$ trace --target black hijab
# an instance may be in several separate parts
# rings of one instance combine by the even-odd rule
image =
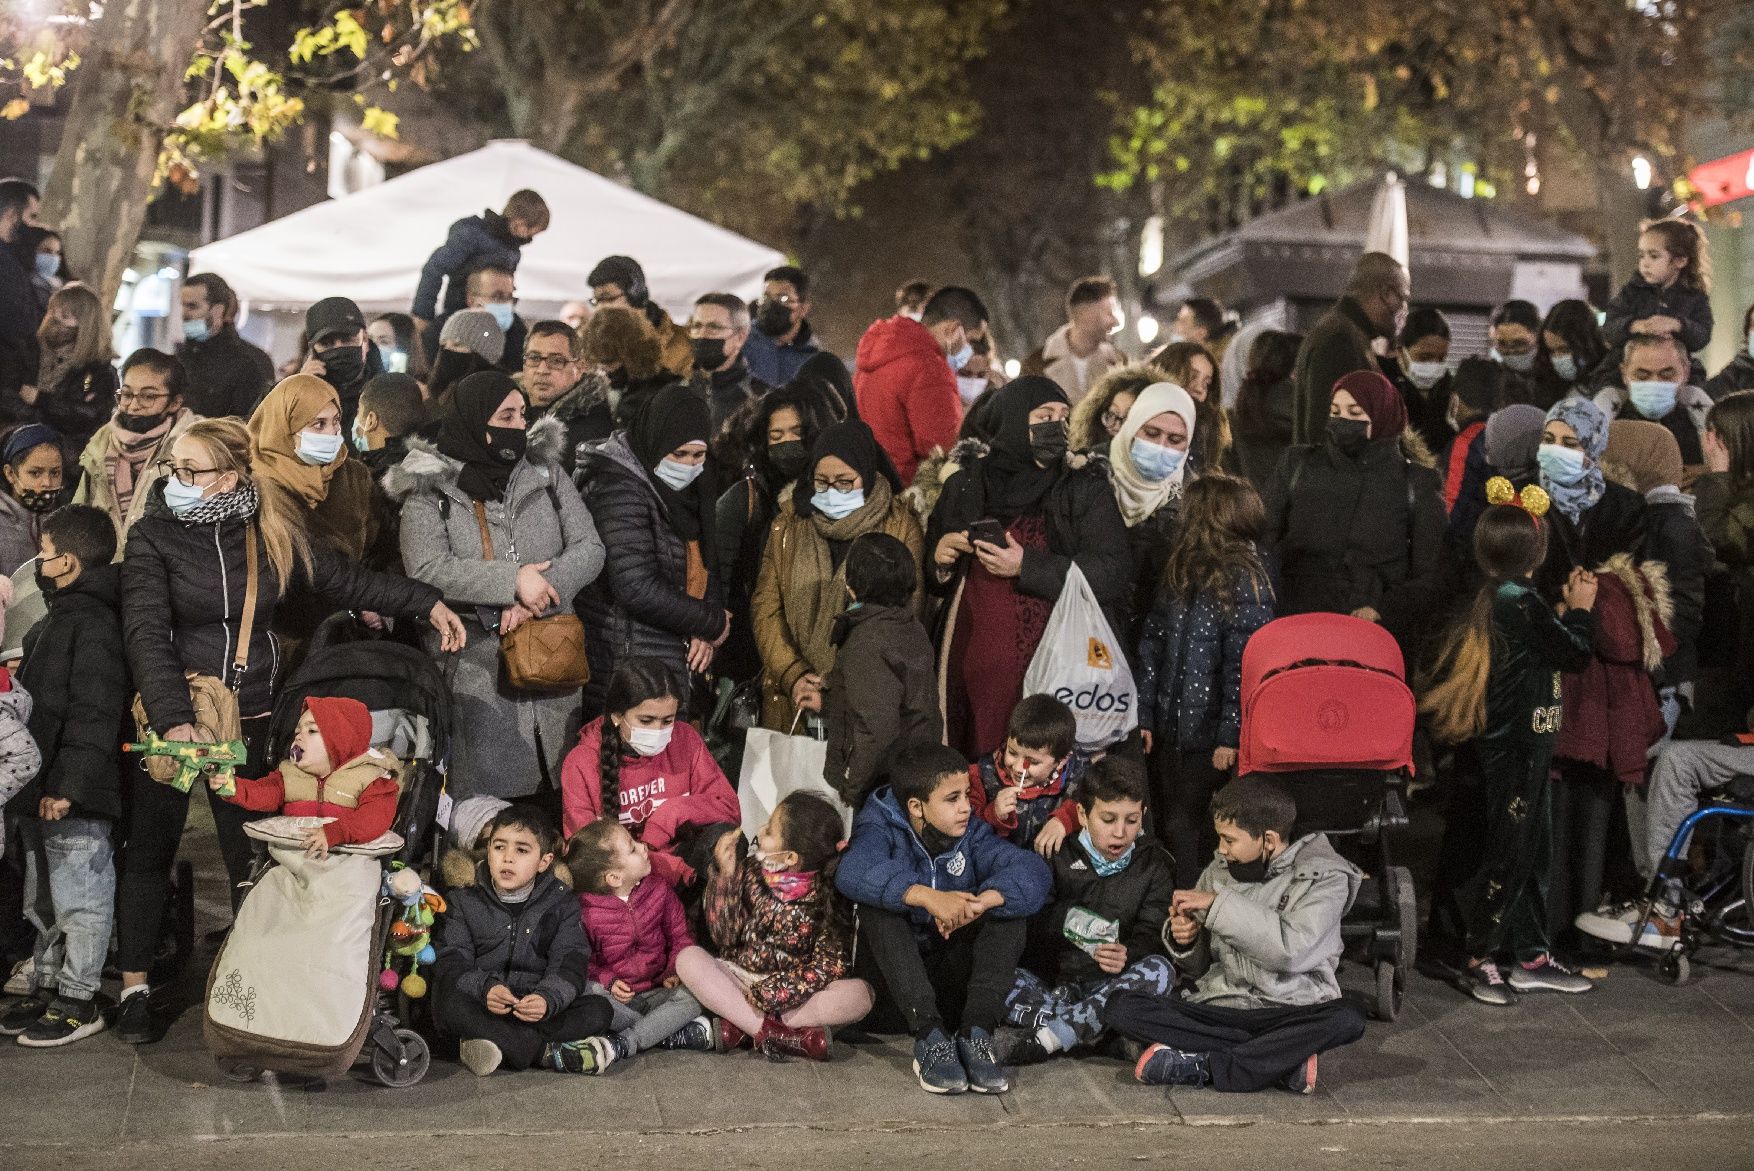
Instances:
[[[836,419],[855,420],[859,418],[851,377],[844,362],[834,354],[823,351],[815,354],[800,367],[790,383],[793,388],[808,388],[829,400]]]
[[[522,393],[510,377],[495,371],[482,371],[470,375],[453,385],[439,422],[437,446],[442,454],[462,462],[464,466],[458,480],[458,487],[473,500],[487,501],[502,499],[517,461],[505,462],[487,440],[488,422],[509,394]]]
[[[673,528],[684,541],[701,539],[703,531],[702,519],[710,505],[706,500],[708,475],[704,472],[685,488],[677,491],[654,473],[663,458],[689,442],[710,443],[713,433],[710,407],[702,396],[680,383],[671,383],[650,396],[627,426],[627,443],[667,508]]]
[[[823,458],[833,455],[847,464],[859,475],[867,493],[878,477],[888,481],[892,493],[899,496],[902,486],[892,462],[877,442],[869,426],[861,421],[849,421],[828,426],[817,438],[811,449],[809,463],[798,479],[792,498],[794,513],[800,517],[808,517],[816,513],[811,498],[815,491],[813,481],[816,467]]]
[[[984,514],[1005,523],[1036,509],[1044,496],[1062,474],[1062,465],[1044,468],[1037,465],[1029,443],[1029,414],[1044,403],[1068,403],[1065,393],[1055,381],[1043,376],[1027,376],[1014,380],[996,392],[987,420],[992,429],[989,453],[976,464],[983,488]]]

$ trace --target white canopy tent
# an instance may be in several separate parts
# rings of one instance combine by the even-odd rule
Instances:
[[[698,296],[711,291],[727,291],[751,298],[759,294],[763,272],[785,261],[779,252],[517,140],[499,140],[471,153],[434,163],[340,199],[319,204],[193,251],[189,271],[218,273],[254,311],[288,317],[327,295],[351,296],[365,312],[408,311],[426,257],[444,241],[451,222],[486,209],[500,211],[511,192],[527,187],[541,194],[551,209],[551,226],[523,250],[516,277],[521,316],[553,313],[565,301],[589,298],[588,274],[600,259],[611,254],[630,255],[643,264],[652,298],[680,320]]]

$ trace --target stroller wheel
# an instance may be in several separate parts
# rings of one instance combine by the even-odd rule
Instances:
[[[229,1081],[240,1083],[251,1083],[256,1081],[263,1072],[260,1068],[239,1059],[219,1059],[218,1064],[221,1074]]]
[[[430,1065],[430,1050],[424,1038],[411,1029],[397,1029],[394,1033],[399,1044],[397,1052],[374,1046],[371,1061],[373,1073],[382,1085],[392,1088],[403,1088],[414,1085],[422,1080]]]
[[[1392,1022],[1398,1018],[1403,1003],[1405,983],[1401,970],[1396,962],[1387,958],[1378,960],[1375,967],[1376,989],[1375,1016],[1380,1020]]]
[[[1394,885],[1393,904],[1396,910],[1400,935],[1400,941],[1397,964],[1400,985],[1404,988],[1417,957],[1419,922],[1416,891],[1411,870],[1403,865],[1389,868],[1388,873]]]
[[[1691,977],[1691,966],[1689,958],[1683,952],[1676,950],[1665,956],[1659,968],[1661,977],[1671,985],[1680,986],[1687,984]]]

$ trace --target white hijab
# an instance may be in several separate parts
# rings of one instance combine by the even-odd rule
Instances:
[[[1109,449],[1110,473],[1119,508],[1128,527],[1134,527],[1156,512],[1167,501],[1180,496],[1187,468],[1186,452],[1180,466],[1165,480],[1151,481],[1140,475],[1131,458],[1131,446],[1138,432],[1147,421],[1163,413],[1175,413],[1185,422],[1191,452],[1195,431],[1196,406],[1190,395],[1180,385],[1160,381],[1145,388],[1136,398],[1119,432],[1111,441]]]

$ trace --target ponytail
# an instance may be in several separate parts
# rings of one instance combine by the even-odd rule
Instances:
[[[601,743],[599,754],[601,817],[619,820],[620,811],[619,792],[619,777],[623,747],[619,729],[609,715],[602,716]]]
[[[1460,743],[1476,737],[1485,729],[1487,689],[1491,666],[1493,601],[1499,582],[1489,582],[1480,589],[1464,619],[1450,630],[1430,667],[1422,676],[1419,710],[1430,718],[1430,727],[1435,737],[1442,743]]]

